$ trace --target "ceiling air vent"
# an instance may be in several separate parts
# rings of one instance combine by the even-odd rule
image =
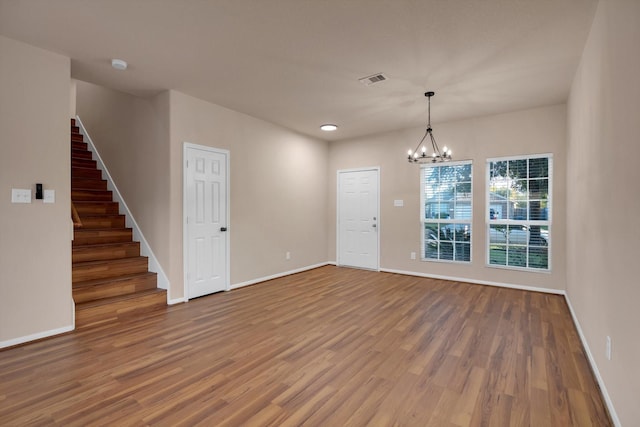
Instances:
[[[367,86],[387,80],[387,78],[384,74],[380,73],[379,73],[372,75],[358,79],[361,83]]]

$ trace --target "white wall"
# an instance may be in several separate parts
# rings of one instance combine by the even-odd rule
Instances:
[[[633,0],[605,0],[600,2],[581,62],[573,83],[568,107],[567,218],[567,293],[619,419],[623,426],[634,426],[640,424],[640,366],[639,302],[640,296],[638,258],[640,254],[640,190],[640,168],[638,164],[640,157],[640,50],[640,2]],[[605,358],[606,335],[612,338],[612,361]]]
[[[370,166],[381,166],[380,260],[381,268],[503,284],[534,287],[563,291],[565,287],[565,177],[566,105],[553,106],[461,121],[433,124],[434,134],[439,145],[452,147],[456,160],[473,160],[473,184],[472,263],[467,265],[456,263],[428,262],[410,259],[410,252],[420,253],[421,232],[419,166],[406,162],[407,149],[413,149],[424,133],[424,128],[416,128],[332,143],[329,152],[329,197],[327,207],[329,222],[328,259],[336,260],[336,226],[335,222],[336,196],[336,171],[342,169]],[[552,272],[527,272],[486,267],[485,221],[486,201],[486,158],[539,153],[552,153],[554,158],[553,193]],[[404,200],[404,207],[393,207],[396,199]]]
[[[230,207],[231,285],[237,284],[326,262],[327,222],[325,205],[328,144],[231,110],[173,91],[167,91],[149,99],[140,98],[85,82],[76,81],[77,111],[90,133],[126,202],[170,281],[169,299],[173,301],[183,299],[183,281],[182,227],[183,143],[187,142],[230,150]],[[285,260],[285,252],[291,252],[291,260]]]
[[[68,58],[0,36],[0,252],[0,347],[73,329],[73,303],[71,293],[70,153],[70,98],[69,94],[70,62]],[[35,198],[35,183],[42,183],[45,189],[55,189],[55,204],[43,204],[41,200],[32,200],[32,204],[11,204],[11,188],[31,189]]]
[[[167,228],[169,221],[169,100],[168,91],[149,98],[141,98],[82,81],[76,80],[75,84],[77,96],[76,110],[98,150],[110,173],[119,191],[162,267],[169,264],[169,235]]]
[[[175,91],[170,91],[171,170],[170,233],[170,260],[169,273],[171,285],[170,299],[183,298],[182,218],[183,142],[230,150],[230,203],[231,221],[229,226],[231,253],[231,285],[325,262],[327,242],[327,169],[328,143],[298,134],[292,131]],[[286,251],[291,252],[291,260],[284,259]]]

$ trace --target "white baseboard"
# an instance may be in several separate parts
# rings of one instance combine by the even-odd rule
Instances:
[[[565,291],[549,288],[545,288],[530,286],[505,283],[472,279],[468,278],[438,275],[409,271],[391,269],[381,268],[380,271],[383,272],[407,275],[413,276],[430,278],[462,282],[508,288],[553,294],[561,295],[565,295]]]
[[[584,349],[585,349],[589,363],[593,371],[608,409],[610,415],[615,426],[617,427],[621,427],[621,423],[615,410],[614,406],[598,368],[583,331],[570,301],[569,297],[565,293],[565,299],[569,308],[572,318],[577,330]]]
[[[255,279],[239,283],[233,284],[230,286],[230,290],[239,288],[274,279],[310,270],[331,264],[332,263],[326,262],[308,266],[276,274]]]
[[[167,304],[170,305],[174,305],[180,303],[186,302],[187,301],[186,297],[180,297],[182,298],[170,299],[168,297],[167,302]]]
[[[41,332],[0,342],[0,348],[10,347],[28,342],[45,338],[64,333],[69,332],[75,329],[73,325],[63,327],[59,328]]]

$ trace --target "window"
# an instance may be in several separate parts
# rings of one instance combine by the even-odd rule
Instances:
[[[427,165],[421,167],[421,217],[423,222],[422,245],[422,260],[440,260],[464,262],[471,262],[471,235],[472,211],[472,161]]]
[[[487,210],[486,215],[487,219],[488,265],[531,270],[550,270],[551,212],[552,155],[541,155],[494,159],[489,159],[487,168],[488,178]]]

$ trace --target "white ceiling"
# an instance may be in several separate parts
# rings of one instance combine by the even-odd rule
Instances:
[[[593,17],[598,0],[158,0],[0,0],[0,34],[71,57],[74,77],[144,97],[166,89],[173,89],[322,139],[337,140],[425,124],[427,105],[424,91],[433,89],[437,94],[432,100],[433,123],[565,102]],[[389,80],[368,87],[358,82],[358,78],[382,72]],[[123,58],[131,66],[123,73],[110,68],[110,58]],[[320,123],[337,123],[339,130],[330,134],[319,131]]]

